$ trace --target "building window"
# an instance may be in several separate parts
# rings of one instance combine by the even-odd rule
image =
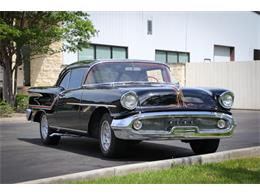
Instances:
[[[122,47],[112,47],[112,58],[115,59],[126,59],[127,57],[127,49]]]
[[[94,56],[94,46],[92,45],[90,45],[90,47],[82,49],[82,51],[79,51],[78,55],[78,59],[79,61],[84,60],[91,60],[95,59]]]
[[[127,59],[128,57],[128,51],[127,47],[115,46],[105,45],[91,44],[90,47],[83,49],[82,50],[78,52],[78,59],[79,61],[86,60],[105,59]]]
[[[214,61],[217,62],[223,62],[234,61],[235,59],[235,48],[233,47],[228,46],[214,45]]]
[[[170,51],[157,50],[155,52],[155,60],[159,62],[171,64],[178,64],[176,63],[184,64],[188,62],[189,62],[190,58],[189,53],[187,52]]]
[[[148,35],[152,35],[152,20],[148,20],[147,23],[147,33]]]
[[[260,50],[256,49],[254,49],[254,60],[260,60]]]
[[[167,61],[167,57],[166,52],[162,51],[156,51],[155,60],[159,62],[163,62],[166,63]]]
[[[96,46],[96,59],[108,59],[112,58],[111,55],[111,48],[107,46]]]

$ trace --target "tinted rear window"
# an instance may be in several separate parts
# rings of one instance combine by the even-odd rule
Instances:
[[[72,69],[71,74],[70,80],[69,83],[69,89],[75,88],[79,88],[81,85],[82,80],[84,75],[85,75],[87,68],[75,68],[77,69]]]
[[[70,72],[67,72],[66,74],[61,81],[59,85],[60,86],[64,88],[65,89],[69,88],[68,87],[69,80],[70,78]]]

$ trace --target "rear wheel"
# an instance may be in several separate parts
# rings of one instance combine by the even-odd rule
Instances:
[[[213,153],[217,151],[219,145],[219,141],[221,140],[217,139],[210,139],[208,140],[194,140],[190,141],[190,145],[192,149],[195,154],[202,154]]]
[[[126,142],[115,137],[113,130],[112,130],[110,125],[112,121],[112,119],[108,113],[105,113],[102,117],[99,124],[99,143],[102,154],[107,157],[113,157],[117,156],[123,152],[125,150]]]
[[[53,132],[53,131],[49,126],[46,114],[44,112],[41,116],[40,121],[40,134],[42,143],[46,145],[56,145],[58,144],[60,140],[60,136],[50,136]]]

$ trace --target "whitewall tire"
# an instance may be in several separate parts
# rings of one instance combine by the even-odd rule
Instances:
[[[113,130],[112,130],[110,125],[112,121],[112,119],[108,113],[105,113],[102,117],[99,123],[99,143],[102,154],[106,157],[117,157],[125,151],[126,143],[124,140],[121,140],[115,137]]]
[[[40,118],[40,134],[42,143],[46,145],[56,145],[58,144],[60,140],[60,136],[55,136],[57,135],[51,136],[50,136],[53,132],[51,128],[49,126],[47,117],[48,116],[44,113],[43,112]]]

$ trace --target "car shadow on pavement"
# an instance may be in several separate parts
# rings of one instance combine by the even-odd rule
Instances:
[[[18,138],[18,140],[44,147],[54,149],[75,153],[77,154],[89,156],[106,160],[115,161],[148,161],[161,160],[175,158],[191,156],[195,154],[189,149],[176,146],[168,145],[159,143],[142,142],[138,144],[130,145],[126,148],[125,153],[120,156],[121,157],[111,159],[105,158],[101,153],[99,148],[99,144],[97,140],[89,138],[62,138],[59,145],[53,146],[44,146],[39,138]]]

